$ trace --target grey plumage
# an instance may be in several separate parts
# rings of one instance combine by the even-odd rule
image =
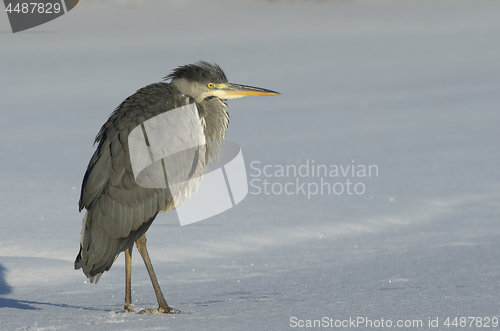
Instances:
[[[162,211],[169,211],[174,207],[169,189],[154,189],[141,187],[136,184],[133,176],[127,140],[130,131],[145,121],[164,112],[195,102],[192,98],[183,94],[174,85],[162,82],[149,85],[139,90],[133,95],[129,97],[113,112],[96,137],[97,148],[89,164],[83,181],[79,206],[80,210],[87,208],[87,214],[83,240],[80,252],[75,262],[75,269],[83,268],[84,273],[91,278],[105,271],[109,270],[119,253],[129,248],[140,237],[145,233],[158,213]],[[208,113],[206,109],[207,104],[216,105],[217,126],[209,126],[207,134],[213,140],[224,138],[228,123],[228,115],[224,106],[215,100],[200,100],[197,105],[201,117],[207,117]],[[196,71],[200,66],[192,66],[184,69],[179,67],[176,72],[181,78],[185,79],[186,71]],[[223,72],[211,77],[203,77],[206,81],[217,79],[217,83],[228,82]],[[177,79],[175,71],[168,79]],[[202,63],[203,67],[212,66],[207,63]]]
[[[177,160],[180,171],[184,171],[191,176],[202,176],[208,163],[217,156],[220,143],[224,138],[229,121],[226,99],[240,97],[246,95],[273,95],[278,93],[272,91],[228,83],[226,76],[218,65],[205,62],[198,63],[179,67],[164,78],[171,83],[163,82],[155,83],[140,89],[122,102],[110,116],[97,135],[95,142],[97,148],[89,163],[83,180],[79,205],[80,210],[87,209],[83,219],[80,251],[75,261],[75,269],[82,269],[86,276],[97,281],[103,272],[109,270],[120,252],[131,249],[136,241],[143,236],[159,213],[175,208],[171,191],[167,188],[147,188],[137,185],[133,173],[128,144],[128,136],[135,127],[158,115],[179,107],[195,103],[208,145],[197,148],[195,161]],[[171,135],[182,134],[174,125]]]

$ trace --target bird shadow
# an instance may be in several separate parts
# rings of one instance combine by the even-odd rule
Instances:
[[[0,308],[10,308],[30,310],[36,310],[38,309],[20,300],[13,299],[0,297]],[[8,284],[5,278],[5,274],[7,270],[1,263],[0,266],[0,295],[8,294],[12,292],[12,287],[8,285]]]
[[[6,295],[12,293],[13,290],[11,286],[7,283],[5,275],[7,270],[1,263],[0,265],[0,309],[5,308],[9,308],[27,310],[41,310],[42,308],[35,307],[34,305],[45,306],[52,306],[57,307],[75,309],[92,310],[96,310],[100,311],[105,310],[113,311],[109,309],[105,309],[85,307],[65,304],[61,304],[53,303],[22,300],[15,299],[2,297],[1,295]]]
[[[108,312],[117,311],[114,309],[108,309],[88,307],[72,305],[44,302],[32,301],[24,300],[20,300],[5,298],[0,297],[0,308],[9,308],[29,310],[42,310],[42,308],[38,308],[31,305],[37,305],[55,307],[74,309],[81,309],[91,311],[110,311]]]
[[[37,308],[26,303],[28,301],[5,298],[0,297],[0,309],[5,308],[10,308],[28,310],[40,310],[40,308]]]
[[[6,269],[1,263],[0,266],[0,295],[4,294],[8,294],[12,292],[12,288],[8,285],[5,279],[5,275]]]

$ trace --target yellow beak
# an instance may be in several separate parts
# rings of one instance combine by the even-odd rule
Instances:
[[[225,83],[227,84],[216,84],[213,89],[208,92],[207,95],[212,96],[216,96],[222,99],[231,99],[240,98],[246,96],[265,96],[280,95],[281,93],[266,89],[249,86],[237,84]]]

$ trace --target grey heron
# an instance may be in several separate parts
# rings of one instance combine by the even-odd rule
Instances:
[[[167,212],[175,208],[174,198],[169,188],[148,188],[137,185],[134,177],[127,138],[132,130],[146,121],[158,115],[186,105],[195,104],[207,146],[201,150],[196,160],[182,166],[192,175],[201,175],[205,172],[207,164],[217,156],[220,145],[215,143],[224,139],[229,121],[226,100],[246,96],[278,95],[280,93],[265,89],[229,83],[223,70],[216,64],[201,61],[197,63],[178,67],[161,82],[152,84],[142,88],[124,100],[109,117],[98,133],[94,143],[97,147],[88,165],[82,184],[78,210],[87,209],[83,218],[79,253],[75,261],[75,269],[83,269],[84,274],[92,281],[97,283],[103,272],[109,270],[120,253],[125,250],[125,311],[135,311],[131,297],[131,268],[132,250],[135,243],[148,271],[157,299],[159,308],[147,312],[174,313],[178,311],[169,307],[163,295],[153,269],[146,246],[146,233],[159,212]]]

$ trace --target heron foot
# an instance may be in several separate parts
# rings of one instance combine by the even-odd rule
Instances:
[[[133,304],[125,304],[124,307],[124,309],[120,311],[117,311],[117,313],[137,313],[141,311],[139,310],[141,309],[135,308]]]
[[[157,307],[159,308],[147,308],[141,309],[137,308],[132,304],[126,304],[123,310],[115,312],[118,313],[129,313],[150,314],[182,314],[182,312],[176,309],[171,308],[167,306],[167,308]]]
[[[166,308],[161,307],[155,308],[151,308],[141,309],[139,312],[139,313],[144,314],[181,314],[182,312],[178,310],[171,308],[167,306]]]

